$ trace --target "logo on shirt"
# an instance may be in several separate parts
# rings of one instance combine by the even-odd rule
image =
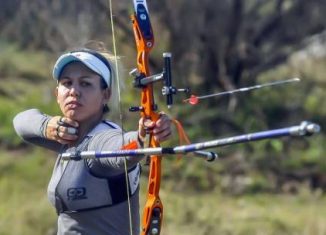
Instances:
[[[77,200],[87,199],[86,192],[86,188],[84,187],[80,187],[76,188],[68,188],[67,192],[68,200],[72,201]]]

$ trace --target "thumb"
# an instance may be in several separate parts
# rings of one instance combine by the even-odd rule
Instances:
[[[140,118],[139,123],[138,132],[138,136],[142,139],[144,139],[146,136],[146,132],[145,128],[144,123],[145,118],[141,117],[143,118]]]
[[[152,120],[144,118],[143,116],[142,118],[140,118],[139,122],[139,126],[138,131],[139,137],[144,138],[146,137],[147,132],[155,127],[155,122],[152,121]]]

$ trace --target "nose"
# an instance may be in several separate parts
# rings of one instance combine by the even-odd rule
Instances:
[[[79,97],[80,95],[80,90],[78,86],[79,85],[75,85],[71,86],[71,87],[69,91],[69,95],[73,97]]]

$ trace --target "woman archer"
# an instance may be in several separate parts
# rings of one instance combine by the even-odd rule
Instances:
[[[156,122],[140,119],[138,131],[125,132],[116,124],[104,118],[109,109],[107,104],[109,100],[117,100],[117,90],[114,85],[118,82],[111,55],[103,50],[82,48],[62,54],[56,62],[53,69],[53,76],[57,83],[55,90],[56,99],[62,113],[60,116],[49,116],[36,109],[27,110],[17,114],[13,121],[15,129],[18,135],[28,142],[60,153],[91,150],[117,150],[127,143],[134,141],[141,147],[146,132],[145,128],[151,130],[154,137],[158,142],[166,141],[171,135],[171,122],[168,116],[162,113],[160,117]],[[81,160],[77,161],[64,161],[58,156],[48,188],[48,197],[51,203],[56,209],[58,216],[58,229],[57,234],[122,235],[139,234],[139,179],[140,169],[139,162],[142,158],[123,157]],[[129,226],[129,216],[131,220],[132,226]],[[127,173],[125,171],[125,163],[127,167]],[[128,173],[129,180],[125,180]],[[133,228],[132,234],[129,227]]]

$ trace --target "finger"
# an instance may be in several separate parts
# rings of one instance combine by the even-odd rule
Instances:
[[[154,129],[153,128],[153,133],[156,134],[157,134],[163,131],[167,130],[171,132],[171,122],[168,120],[161,122],[158,124],[157,123]]]
[[[146,129],[151,129],[155,127],[155,122],[153,122],[153,121],[149,119],[145,119],[143,122],[143,127]]]
[[[163,138],[161,137],[165,138],[166,136],[170,136],[172,132],[171,127],[170,125],[165,125],[159,128],[155,128],[153,131],[154,136],[155,136],[159,139]]]
[[[69,140],[74,140],[78,138],[77,132],[78,133],[77,129],[73,127],[66,127],[58,125],[57,129],[56,127],[56,133],[57,137],[62,139]]]
[[[169,116],[164,113],[160,113],[160,118],[156,121],[155,125],[158,127],[169,125],[171,124],[171,120],[170,120]]]
[[[144,123],[144,119],[143,117],[139,119],[139,123],[137,124],[139,124],[138,129],[138,135],[140,138],[144,138],[146,134],[146,130],[145,132],[144,127],[143,121]]]
[[[51,118],[47,124],[46,129],[47,127],[47,131],[51,132],[55,132],[58,125],[58,121],[60,117],[58,116]]]
[[[68,141],[72,141],[77,139],[78,137],[77,135],[73,134],[69,134],[65,132],[59,132],[59,133],[58,135],[59,139]]]
[[[73,127],[67,126],[59,126],[59,128],[58,128],[60,132],[71,135],[77,135],[78,131],[78,129]]]
[[[147,134],[151,133],[154,127],[155,127],[155,123],[149,119],[147,119],[141,118],[139,121],[139,127],[138,131],[139,135],[141,138],[145,138],[146,134]]]
[[[60,132],[60,125],[58,124],[56,128],[56,134],[59,138],[60,136],[59,137]]]
[[[57,119],[57,124],[60,125],[64,126],[65,124],[63,120],[63,117],[59,117],[58,121]]]
[[[76,128],[72,127],[67,127],[66,129],[66,133],[67,133],[71,135],[76,135],[78,132]]]
[[[143,128],[144,129],[149,127],[153,127],[155,124],[154,122],[149,119],[145,119],[143,116],[141,119],[140,117],[139,124],[139,128]]]
[[[56,127],[53,132],[52,137],[52,138],[62,144],[65,144],[70,141],[70,142],[75,140],[78,138],[77,134],[78,130],[76,128],[69,126],[63,126],[61,125],[63,122],[64,121],[62,117],[57,119]]]
[[[60,117],[59,121],[58,122],[59,125],[69,127],[73,127],[78,128],[79,124],[79,123],[69,118],[65,117]]]
[[[166,130],[163,131],[159,133],[154,135],[155,140],[159,142],[162,142],[168,139],[171,134],[171,131],[166,129]]]
[[[159,128],[157,126],[154,130],[153,128],[153,134],[156,135],[160,135],[162,133],[171,133],[171,126],[169,125],[165,125]]]

